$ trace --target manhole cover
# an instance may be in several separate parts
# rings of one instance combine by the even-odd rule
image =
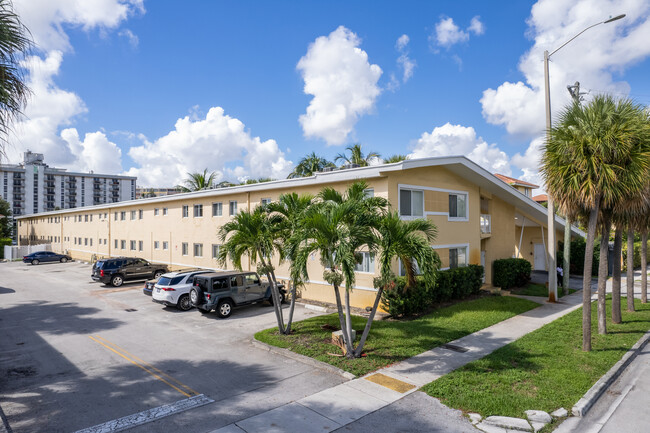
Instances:
[[[470,350],[469,349],[459,346],[451,344],[443,344],[441,347],[445,349],[446,349],[462,353],[468,352]]]

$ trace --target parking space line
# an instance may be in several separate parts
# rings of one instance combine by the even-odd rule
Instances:
[[[200,394],[163,372],[157,368],[149,364],[115,344],[98,335],[93,336],[89,335],[89,338],[99,344],[132,363],[148,373],[155,378],[166,384],[186,397],[192,397]]]

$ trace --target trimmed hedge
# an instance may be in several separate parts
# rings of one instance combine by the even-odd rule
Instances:
[[[435,303],[464,298],[479,291],[481,286],[484,273],[483,267],[478,265],[470,265],[465,267],[461,267],[438,272],[435,283],[427,287],[422,277],[416,277],[417,285],[405,291],[406,277],[397,277],[395,287],[382,293],[382,306],[392,317],[408,316],[424,312]]]
[[[578,237],[571,241],[570,246],[570,274],[581,275],[584,273],[584,266],[586,243],[586,239]],[[597,275],[598,271],[600,248],[600,241],[596,240],[594,244],[594,254],[592,262],[592,275]],[[557,251],[556,259],[557,266],[562,267],[563,265],[563,257],[564,243],[560,242]]]
[[[10,238],[0,238],[0,259],[4,259],[4,246],[8,246],[12,245],[12,239]]]
[[[508,259],[501,259],[493,261],[493,285],[502,289],[507,290],[513,287],[520,287],[526,284],[530,279],[531,272],[532,268],[530,262],[525,259],[517,258],[510,258]]]

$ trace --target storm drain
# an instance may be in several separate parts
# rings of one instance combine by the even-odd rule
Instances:
[[[125,309],[126,312],[133,312],[137,311],[137,309],[129,308],[130,309]]]
[[[470,349],[459,346],[451,344],[443,344],[441,347],[445,349],[451,350],[456,352],[463,353],[470,351],[468,350]]]

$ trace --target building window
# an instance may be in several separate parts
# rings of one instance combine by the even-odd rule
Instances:
[[[463,267],[467,265],[467,256],[466,252],[468,247],[456,247],[449,249],[449,268]]]
[[[182,242],[182,254],[183,256],[187,256],[188,254],[188,243],[184,242],[183,244]]]
[[[212,203],[212,215],[213,217],[222,216],[222,203],[220,202],[216,203]]]
[[[119,242],[116,238],[114,241],[114,248],[117,249],[118,247],[118,242]]]
[[[158,241],[154,241],[154,249],[159,249],[160,247],[160,242]]]
[[[212,244],[212,258],[214,259],[218,259],[221,246],[221,245],[216,244]]]
[[[126,249],[126,240],[121,240],[120,243],[121,249]]]
[[[159,214],[159,210],[158,208],[154,208],[154,216],[158,216]]]
[[[134,210],[132,210],[130,214],[130,218],[131,220],[135,220],[136,218],[136,211]]]
[[[203,255],[203,244],[201,243],[196,243],[193,245],[194,251],[194,256],[197,257],[202,257]]]
[[[131,240],[130,243],[130,250],[135,251],[136,249],[136,242],[135,240]]]
[[[117,221],[118,219],[118,212],[115,212],[114,215],[114,220]]]
[[[139,251],[143,251],[143,241],[138,241],[138,249]]]
[[[449,194],[449,218],[467,219],[467,194]]]
[[[120,220],[122,221],[126,220],[126,211],[121,211],[120,214]]]
[[[366,252],[357,252],[356,255],[361,257],[361,262],[356,264],[355,268],[355,272],[374,273],[375,269],[374,262],[375,256],[374,258],[374,253]]]
[[[142,209],[139,209],[138,212],[138,219],[141,219],[139,220],[143,219],[143,213],[144,213]]]
[[[88,222],[88,215],[84,215],[84,222]]]
[[[364,194],[366,198],[369,198],[374,197],[374,188],[368,188],[364,190]]]
[[[182,216],[183,218],[187,218],[189,215],[189,206],[187,205],[183,205],[182,210]]]
[[[93,244],[93,240],[91,237],[89,240],[89,246],[92,246]]]
[[[163,246],[163,250],[167,250],[168,248],[168,243],[167,241],[163,241],[162,246]]]
[[[89,217],[89,221],[92,222],[92,214],[90,214]]]
[[[167,216],[168,214],[168,208],[163,208],[162,211],[163,216]]]
[[[230,201],[229,204],[229,214],[230,216],[234,216],[237,215],[237,201]]]
[[[424,214],[424,207],[423,190],[416,190],[400,189],[400,193],[399,197],[400,203],[399,202],[400,214],[401,216],[418,217],[422,217]]]
[[[196,217],[202,217],[203,215],[203,205],[201,204],[195,204],[193,207],[193,216]]]
[[[269,205],[271,203],[271,199],[269,198],[262,198],[261,201],[261,205],[264,206]]]

